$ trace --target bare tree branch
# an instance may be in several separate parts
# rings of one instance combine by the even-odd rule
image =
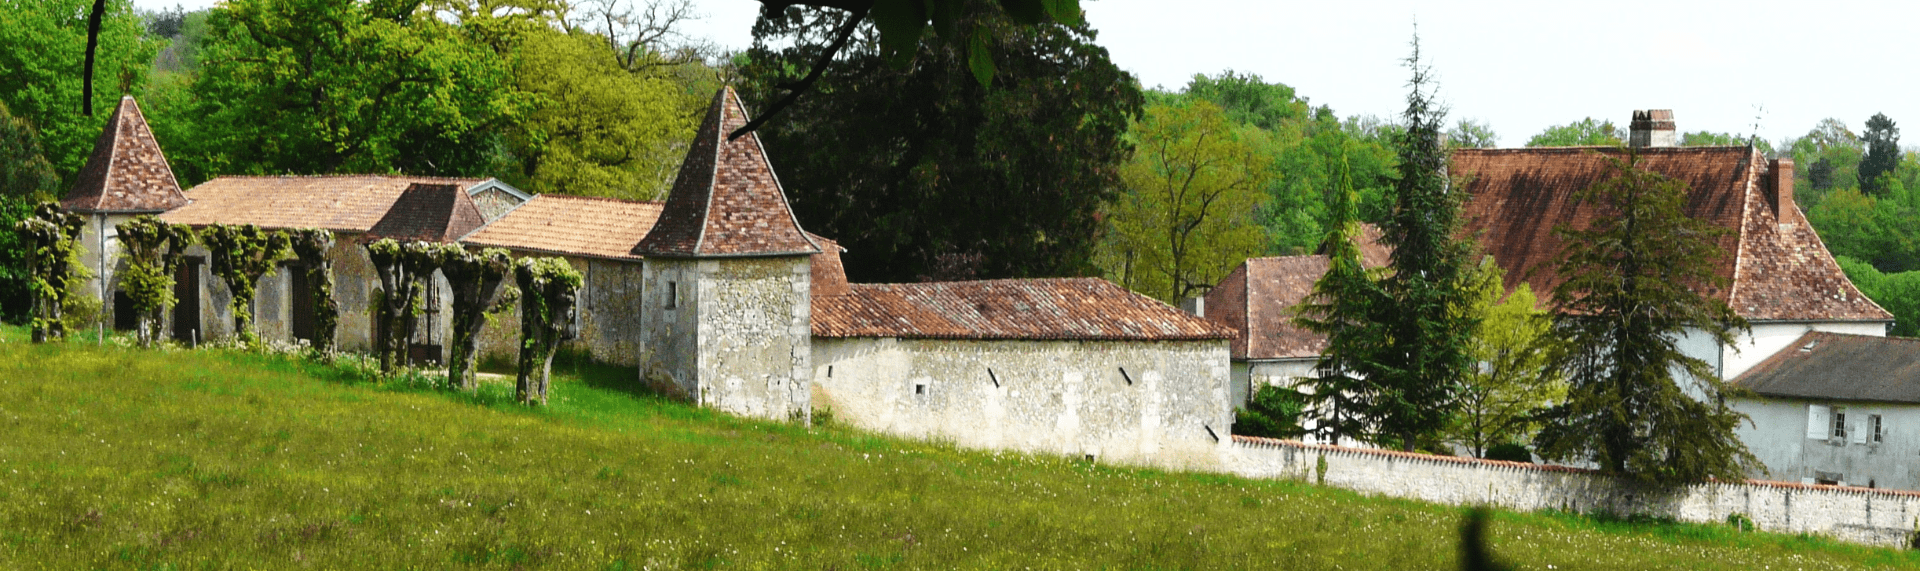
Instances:
[[[795,83],[777,86],[788,91],[785,95],[760,114],[738,129],[729,134],[729,140],[736,139],[759,128],[786,108],[796,102],[800,95],[810,90],[831,63],[836,55],[846,46],[861,22],[866,18],[868,11],[864,8],[852,12],[837,32],[835,39],[819,57],[806,77]]]

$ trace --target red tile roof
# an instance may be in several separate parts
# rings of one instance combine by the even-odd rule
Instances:
[[[132,96],[124,96],[97,140],[93,152],[78,175],[74,186],[61,201],[65,208],[81,212],[161,212],[188,204],[162,151]]]
[[[452,243],[486,223],[485,217],[461,185],[414,183],[406,188],[381,220],[374,225],[364,238],[368,240],[390,238],[401,241],[423,241],[443,243]]]
[[[843,249],[834,241],[808,232],[808,237],[821,246],[821,252],[811,255],[810,266],[811,273],[810,290],[813,297],[833,296],[844,295],[850,291],[848,282],[840,256]]]
[[[1768,397],[1826,400],[1920,403],[1920,339],[1817,332],[1807,333],[1785,348],[1734,379],[1734,384]]]
[[[728,86],[717,93],[681,167],[657,225],[631,252],[636,255],[680,257],[715,257],[809,255],[820,251],[799,226],[756,133],[729,141],[726,135],[747,122],[747,115],[735,92]]]
[[[1784,213],[1784,220],[1776,220],[1764,184],[1768,166],[1761,153],[1746,147],[1641,148],[1641,167],[1682,181],[1688,185],[1687,213],[1733,231],[1720,242],[1726,253],[1714,271],[1732,282],[1729,288],[1712,288],[1704,293],[1727,302],[1737,312],[1750,320],[1887,321],[1893,316],[1864,296],[1849,282],[1796,207]],[[1452,174],[1467,178],[1465,189],[1469,197],[1464,209],[1467,228],[1505,270],[1508,289],[1525,280],[1538,292],[1547,292],[1560,281],[1552,269],[1563,243],[1552,234],[1557,224],[1584,229],[1597,214],[1594,207],[1575,204],[1572,194],[1612,175],[1605,156],[1621,156],[1622,150],[1597,147],[1514,149],[1462,149],[1453,154]]]
[[[1053,340],[1195,340],[1232,338],[1234,331],[1097,278],[1058,278],[1048,279],[999,280],[905,284],[851,284],[846,295],[814,297],[812,301],[813,335],[820,338],[879,337],[946,339]]]
[[[498,247],[549,254],[624,260],[640,260],[629,252],[653,227],[661,212],[662,203],[602,198],[543,194],[534,197],[488,225],[462,239],[462,243],[486,247]]]
[[[1328,257],[1322,254],[1299,256],[1250,258],[1212,289],[1206,297],[1205,312],[1207,318],[1239,331],[1232,344],[1232,357],[1237,360],[1299,359],[1317,357],[1327,344],[1324,336],[1294,326],[1294,308],[1308,298],[1317,280],[1329,269]],[[1382,232],[1372,224],[1363,224],[1360,243],[1362,264],[1372,269],[1388,264],[1392,249],[1379,242]]]
[[[323,176],[228,176],[212,179],[187,191],[192,203],[161,215],[162,219],[175,223],[195,225],[222,224],[253,224],[266,228],[321,228],[341,232],[365,233],[384,217],[407,187],[415,183],[459,185],[463,190],[482,183],[485,179],[474,179],[379,175],[327,175]]]

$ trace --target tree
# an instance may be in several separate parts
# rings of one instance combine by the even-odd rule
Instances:
[[[1293,88],[1281,83],[1266,83],[1259,75],[1228,70],[1214,76],[1195,74],[1184,89],[1185,97],[1209,101],[1221,108],[1229,120],[1235,123],[1249,125],[1271,132],[1297,128],[1296,124],[1310,119],[1321,112],[1331,113],[1325,108],[1313,109],[1304,98],[1297,96]]]
[[[1498,148],[1498,136],[1487,123],[1468,119],[1460,119],[1454,126],[1445,132],[1448,149],[1470,148]]]
[[[1238,435],[1275,438],[1299,438],[1308,432],[1300,422],[1306,411],[1306,398],[1295,388],[1272,385],[1263,385],[1255,389],[1245,408],[1237,410],[1231,433]]]
[[[561,340],[573,338],[576,332],[574,317],[577,291],[584,278],[562,258],[542,258],[523,258],[515,266],[515,280],[521,295],[520,303],[522,336],[518,362],[517,397],[522,404],[547,405],[552,358]]]
[[[479,176],[501,163],[499,132],[527,108],[527,98],[514,88],[508,59],[418,3],[272,0],[234,0],[213,8],[200,58],[202,66],[190,85],[191,97],[177,97],[155,112],[169,120],[196,124],[192,131],[159,130],[181,176],[193,182],[216,174],[257,173],[405,172],[410,174]]]
[[[91,102],[85,102],[84,68],[88,55],[88,29],[91,0],[12,0],[0,6],[0,100],[14,116],[28,121],[37,130],[46,159],[65,186],[82,169],[106,118],[83,113],[85,107],[111,110],[123,94],[137,91],[144,85],[151,61],[162,42],[146,35],[144,23],[130,2],[116,1],[103,5],[93,62],[100,88],[94,89]]]
[[[1073,275],[1095,272],[1089,262],[1100,224],[1093,214],[1113,197],[1129,149],[1123,138],[1130,119],[1139,115],[1142,98],[1132,78],[1113,64],[1085,26],[1050,24],[1021,27],[993,9],[969,10],[967,19],[994,32],[986,41],[998,71],[991,90],[974,80],[964,50],[927,41],[910,67],[901,70],[886,63],[870,29],[835,65],[840,71],[822,82],[816,97],[805,98],[759,133],[803,226],[843,243],[849,278],[866,282]],[[742,69],[744,99],[761,108],[823,49],[808,34],[835,27],[843,18],[826,12],[793,10],[763,15]]]
[[[1327,344],[1315,366],[1315,378],[1305,382],[1305,408],[1314,425],[1312,432],[1324,442],[1339,444],[1343,438],[1371,439],[1383,426],[1378,410],[1386,389],[1366,373],[1384,347],[1387,331],[1382,314],[1391,311],[1391,300],[1380,286],[1381,270],[1364,268],[1357,241],[1362,230],[1356,216],[1357,196],[1344,169],[1339,170],[1334,208],[1336,222],[1326,239],[1329,268],[1314,285],[1312,292],[1298,308],[1295,322],[1299,327],[1326,336]]]
[[[1598,121],[1589,117],[1582,120],[1564,125],[1551,126],[1528,140],[1525,147],[1586,146],[1618,146],[1624,144],[1618,129],[1611,121]]]
[[[1555,227],[1555,234],[1565,243],[1554,269],[1562,281],[1551,292],[1557,312],[1552,334],[1570,347],[1554,364],[1570,378],[1567,400],[1546,414],[1547,425],[1536,440],[1541,456],[1556,460],[1591,460],[1607,471],[1655,483],[1676,484],[1714,478],[1738,480],[1755,460],[1733,431],[1746,416],[1726,406],[1725,398],[1732,389],[1707,362],[1682,350],[1682,337],[1699,334],[1726,347],[1736,342],[1734,332],[1747,326],[1723,301],[1701,294],[1706,287],[1725,288],[1728,280],[1713,271],[1723,253],[1716,240],[1729,231],[1685,214],[1686,183],[1640,168],[1636,154],[1628,150],[1625,157],[1607,156],[1614,175],[1576,193],[1575,200],[1597,213],[1587,228]]]
[[[194,233],[190,227],[167,223],[151,215],[141,215],[116,226],[122,254],[127,266],[119,275],[120,289],[128,296],[137,319],[136,336],[142,347],[150,347],[161,335],[162,312],[177,303],[174,293],[175,272],[185,258],[185,250],[194,242]]]
[[[1121,170],[1122,192],[1104,214],[1109,225],[1097,260],[1106,274],[1128,288],[1173,303],[1203,293],[1248,257],[1260,254],[1266,244],[1263,229],[1251,219],[1265,196],[1271,158],[1263,153],[1264,132],[1252,127],[1235,127],[1215,104],[1202,100],[1184,104],[1149,107],[1145,118],[1132,130],[1137,152]]]
[[[1502,270],[1487,257],[1469,278],[1472,293],[1469,312],[1481,319],[1471,338],[1470,356],[1481,365],[1468,372],[1459,395],[1459,411],[1449,428],[1449,440],[1467,447],[1475,457],[1487,458],[1490,447],[1528,440],[1536,426],[1537,413],[1564,398],[1566,387],[1559,373],[1549,366],[1555,346],[1550,335],[1551,315],[1537,307],[1537,300],[1529,285],[1523,282],[1509,294],[1505,290]]]
[[[1835,255],[1836,260],[1849,278],[1863,294],[1894,315],[1894,327],[1888,331],[1889,335],[1907,337],[1920,337],[1920,270],[1892,273],[1884,273],[1870,264],[1844,255]]]
[[[1464,269],[1471,246],[1461,238],[1460,193],[1454,191],[1447,173],[1449,152],[1440,139],[1445,112],[1433,99],[1430,70],[1421,64],[1417,35],[1407,62],[1413,75],[1401,126],[1406,129],[1399,139],[1399,176],[1393,194],[1393,211],[1381,226],[1382,242],[1392,248],[1388,273],[1379,284],[1395,309],[1382,315],[1386,345],[1360,370],[1381,389],[1374,413],[1380,421],[1380,443],[1412,451],[1417,446],[1432,444],[1451,416],[1460,384],[1472,363],[1467,346],[1477,320],[1465,310],[1468,300]]]
[[[85,221],[81,215],[61,209],[56,202],[43,202],[34,208],[33,215],[17,223],[13,229],[22,240],[30,257],[31,282],[29,286],[33,297],[32,322],[32,342],[39,343],[64,338],[70,316],[66,312],[76,287],[90,276],[85,266],[77,262],[82,248],[77,239]]]
[[[59,188],[59,180],[42,151],[37,132],[27,120],[11,115],[4,102],[0,102],[0,197],[22,200],[45,200],[54,198]]]
[[[1885,190],[1880,179],[1882,175],[1892,173],[1901,161],[1901,152],[1898,145],[1899,131],[1894,121],[1881,113],[1876,113],[1866,123],[1866,130],[1863,137],[1866,147],[1866,153],[1859,164],[1859,178],[1862,190],[1871,194],[1881,195]]]
[[[1775,151],[1773,145],[1767,140],[1754,136],[1729,133],[1719,133],[1702,130],[1680,134],[1679,146],[1684,147],[1715,146],[1740,146],[1753,145],[1762,153],[1771,156]]]
[[[449,284],[452,294],[452,313],[448,384],[451,389],[471,391],[477,390],[477,382],[474,375],[481,327],[485,325],[488,315],[505,309],[518,299],[518,290],[506,283],[514,276],[515,267],[508,250],[490,247],[477,253],[461,248],[447,250],[447,258],[441,268]]]
[[[335,247],[335,237],[329,229],[304,229],[290,232],[290,248],[305,271],[303,276],[292,276],[293,279],[306,279],[312,296],[313,314],[312,349],[324,357],[330,355],[334,349],[338,322],[338,303],[333,294],[333,277],[331,263],[326,254]]]
[[[242,225],[214,224],[200,231],[200,238],[209,251],[209,266],[212,273],[222,279],[230,293],[229,307],[233,316],[235,334],[241,341],[251,343],[258,339],[253,329],[253,304],[258,280],[273,271],[277,261],[288,255],[289,240],[285,232],[264,230],[252,224]]]

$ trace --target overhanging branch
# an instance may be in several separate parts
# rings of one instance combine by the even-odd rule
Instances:
[[[809,90],[823,74],[834,58],[849,42],[859,23],[864,20],[868,12],[868,7],[860,7],[851,11],[850,15],[837,32],[834,40],[818,58],[807,76],[798,82],[779,86],[787,90],[786,94],[762,113],[728,135],[730,141],[756,130],[787,107],[796,102],[799,96]],[[807,2],[814,5],[828,5],[833,3],[825,2]],[[776,4],[768,2],[767,6],[771,10]],[[846,2],[852,5],[859,2]],[[870,0],[865,3],[870,7]]]

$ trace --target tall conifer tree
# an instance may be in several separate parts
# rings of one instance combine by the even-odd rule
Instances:
[[[1379,286],[1378,270],[1365,269],[1357,242],[1361,228],[1357,213],[1357,194],[1353,189],[1344,156],[1338,166],[1333,229],[1327,236],[1323,252],[1329,257],[1329,269],[1315,284],[1313,292],[1301,307],[1296,322],[1302,328],[1326,336],[1329,343],[1316,364],[1317,378],[1309,383],[1307,393],[1308,415],[1315,419],[1314,434],[1328,443],[1339,443],[1341,438],[1371,439],[1381,420],[1376,414],[1382,390],[1364,371],[1371,370],[1370,362],[1380,352],[1385,333],[1380,317],[1391,305]]]
[[[1686,184],[1637,167],[1637,156],[1630,153],[1624,159],[1608,157],[1615,175],[1576,194],[1575,199],[1599,213],[1586,229],[1555,228],[1564,245],[1556,268],[1563,281],[1552,290],[1558,313],[1552,335],[1570,346],[1555,366],[1569,375],[1568,400],[1548,413],[1548,425],[1536,440],[1541,455],[1552,460],[1591,460],[1606,470],[1660,483],[1696,482],[1709,477],[1738,480],[1754,459],[1733,431],[1746,416],[1729,408],[1723,398],[1730,389],[1708,363],[1681,350],[1679,341],[1690,332],[1703,332],[1724,347],[1735,342],[1734,332],[1747,325],[1726,303],[1700,294],[1704,286],[1726,287],[1727,279],[1714,273],[1715,260],[1725,254],[1715,240],[1728,231],[1685,214]]]
[[[1870,194],[1884,195],[1886,190],[1880,180],[1883,174],[1894,172],[1901,160],[1901,151],[1898,144],[1899,132],[1895,122],[1882,113],[1877,113],[1866,122],[1866,130],[1862,137],[1868,148],[1858,167],[1858,179],[1862,190]]]

